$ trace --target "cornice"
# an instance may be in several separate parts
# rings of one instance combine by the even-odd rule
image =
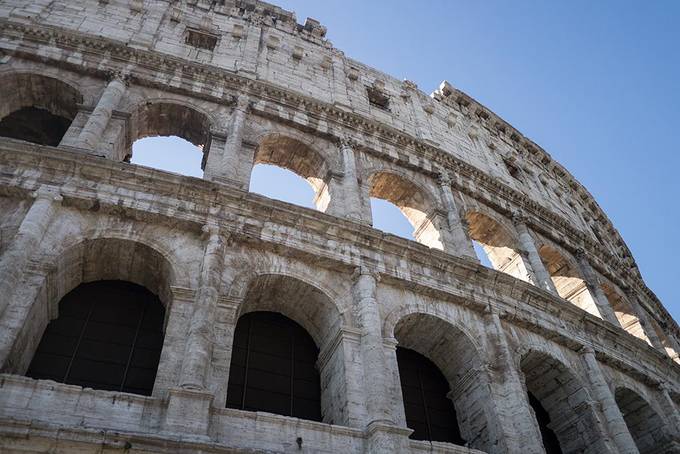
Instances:
[[[13,35],[18,39],[52,44],[81,53],[100,57],[102,61],[89,67],[82,64],[73,64],[18,48],[11,51],[17,56],[42,61],[47,60],[76,72],[86,72],[106,79],[111,70],[122,69],[122,65],[132,62],[139,68],[144,68],[156,76],[162,67],[169,76],[181,68],[183,79],[190,76],[194,80],[203,80],[208,87],[215,87],[218,81],[227,89],[246,92],[252,95],[271,100],[323,120],[332,121],[342,127],[356,129],[370,136],[378,136],[381,141],[396,147],[409,149],[434,165],[429,169],[407,162],[403,164],[434,176],[436,167],[451,171],[468,180],[454,179],[453,187],[505,212],[508,208],[498,204],[497,200],[470,188],[469,182],[514,205],[533,217],[532,227],[552,237],[552,227],[558,227],[565,236],[556,240],[563,242],[568,239],[567,249],[572,251],[580,247],[588,251],[589,257],[598,259],[600,263],[593,263],[594,268],[614,282],[626,281],[626,285],[639,290],[655,307],[652,316],[661,316],[664,324],[669,324],[676,333],[680,333],[680,329],[652,291],[645,285],[629,249],[623,261],[602,247],[582,232],[572,226],[570,221],[544,207],[527,196],[444,150],[380,122],[260,80],[255,80],[227,69],[186,60],[166,54],[133,48],[109,39],[78,33],[62,28],[33,24],[29,25],[0,19],[0,27],[5,35]],[[495,114],[464,93],[453,89],[457,95],[456,100],[467,103],[468,117],[473,118],[469,112],[476,112],[477,121],[486,128],[492,120],[498,130],[539,157],[541,162],[550,164],[563,177],[568,176],[567,185],[579,188],[581,198],[586,196],[589,206],[597,212],[594,217],[607,220],[610,235],[625,246],[623,240],[590,193],[545,151]],[[141,85],[160,87],[166,90],[187,93],[192,96],[223,104],[233,104],[234,98],[218,96],[214,93],[192,89],[196,85],[173,87],[146,77],[138,71],[130,73],[130,79]],[[385,158],[385,153],[364,145],[361,149]],[[609,273],[608,266],[613,266],[620,274]],[[479,111],[487,112],[480,116]]]
[[[5,170],[0,177],[0,194],[28,195],[40,184],[60,185],[66,207],[86,211],[96,205],[98,213],[185,228],[199,236],[205,222],[216,223],[235,240],[251,247],[275,248],[277,253],[313,262],[318,266],[347,271],[348,277],[356,266],[367,264],[381,274],[383,283],[392,284],[446,301],[451,301],[481,314],[488,312],[490,306],[504,319],[574,350],[590,344],[601,354],[602,360],[649,383],[659,382],[666,377],[672,377],[680,387],[680,367],[669,358],[637,338],[543,290],[505,274],[457,257],[345,220],[203,180],[106,160],[83,154],[7,140],[0,144],[0,160]],[[283,240],[268,233],[271,224],[298,230],[303,240]],[[142,194],[154,195],[157,199],[153,205],[141,205],[134,202]],[[387,265],[400,262],[410,264],[407,277]],[[331,240],[337,245],[332,251],[314,239]],[[37,180],[21,178],[22,170],[41,177]],[[215,207],[225,208],[215,214]],[[378,262],[369,257],[382,257]]]

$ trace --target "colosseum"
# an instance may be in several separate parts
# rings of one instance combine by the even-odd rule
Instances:
[[[299,24],[294,13],[258,0],[0,0],[0,285],[0,451],[8,453],[536,453],[680,453],[680,328],[644,282],[629,249],[590,193],[549,154],[487,108],[445,81],[431,95],[346,56],[326,39],[326,28],[313,18]],[[202,179],[132,164],[132,143],[149,136],[179,136],[202,149]],[[295,172],[313,187],[315,210],[249,193],[251,171],[256,164],[274,165]],[[413,226],[413,241],[372,228],[371,197],[394,203]],[[492,267],[482,265],[472,245],[482,246]]]

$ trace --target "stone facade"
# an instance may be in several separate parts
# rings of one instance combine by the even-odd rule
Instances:
[[[680,329],[644,283],[628,248],[588,191],[543,150],[478,102],[444,82],[429,97],[409,81],[400,81],[349,58],[325,39],[326,29],[312,18],[299,26],[293,13],[256,0],[33,0],[0,0],[0,120],[23,108],[41,108],[70,121],[57,147],[2,137],[0,149],[0,452],[343,452],[540,453],[545,451],[527,391],[542,401],[564,453],[680,453]],[[126,280],[143,286],[159,296],[166,309],[164,344],[151,397],[97,390],[24,376],[47,323],[57,316],[60,298],[80,284],[102,279]],[[318,347],[323,422],[225,408],[234,329],[239,316],[259,309],[283,313],[306,329]],[[395,352],[398,344],[427,356],[446,376],[466,446],[409,439]],[[203,180],[129,164],[132,143],[141,137],[175,134],[203,148]],[[260,162],[285,167],[306,179],[315,191],[316,211],[248,193],[251,169]],[[413,225],[415,242],[371,229],[370,196],[395,203]],[[495,269],[484,268],[474,256],[473,239],[483,246]]]

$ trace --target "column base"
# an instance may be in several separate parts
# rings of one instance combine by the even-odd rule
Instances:
[[[409,452],[409,436],[413,431],[412,429],[396,426],[388,421],[374,421],[368,424],[366,431],[366,439],[364,452],[368,454],[398,453]]]
[[[206,391],[189,390],[179,388],[175,388],[168,391],[169,399],[162,431],[169,433],[184,434],[207,438],[209,425],[210,413],[210,409],[213,399],[213,395]]]

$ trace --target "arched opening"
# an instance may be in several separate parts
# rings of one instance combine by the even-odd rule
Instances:
[[[236,326],[229,377],[226,407],[254,411],[262,411],[316,421],[321,421],[320,391],[320,380],[316,365],[318,350],[312,338],[300,325],[280,314],[273,312],[251,312],[240,317]]]
[[[210,120],[205,114],[185,105],[163,102],[147,102],[139,107],[133,114],[131,120],[131,135],[133,142],[131,151],[126,159],[133,163],[190,176],[201,177],[207,157],[206,152],[210,147],[211,138],[210,133]]]
[[[35,301],[16,302],[26,306],[26,318],[33,321],[29,324],[23,324],[19,330],[8,361],[11,366],[7,371],[13,373],[23,374],[27,371],[41,339],[42,334],[51,320],[61,316],[59,303],[68,294],[82,284],[103,281],[124,281],[144,288],[157,297],[166,308],[171,301],[170,285],[174,285],[175,275],[173,268],[166,258],[156,250],[144,244],[129,240],[107,238],[103,239],[86,240],[60,253],[58,257],[50,266],[50,271]]]
[[[270,134],[261,140],[255,152],[254,159],[254,166],[251,176],[250,189],[264,195],[291,203],[306,206],[315,206],[318,211],[326,211],[330,201],[331,195],[329,185],[330,179],[329,170],[323,156],[307,145],[296,139],[279,134]],[[271,169],[271,165],[286,170],[305,180],[311,187],[313,193],[311,198],[307,198],[300,181],[287,172]]]
[[[397,359],[407,427],[414,429],[412,438],[463,444],[486,452],[490,447],[490,438],[487,414],[493,404],[488,388],[488,377],[484,374],[481,359],[473,343],[463,332],[443,319],[427,314],[416,313],[405,316],[395,325],[394,336],[398,342]]]
[[[519,251],[520,249],[513,235],[505,228],[488,216],[478,212],[468,212],[466,216],[466,220],[469,227],[469,234],[472,240],[478,244],[484,252],[484,256],[480,257],[480,261],[484,264],[486,258],[493,269],[504,272],[512,276],[530,283],[529,273],[523,259]],[[475,248],[477,252],[480,249]]]
[[[597,420],[590,403],[590,399],[586,390],[576,377],[560,362],[547,354],[535,351],[531,351],[522,357],[520,364],[529,397],[529,402],[534,411],[537,423],[542,435],[546,452],[567,454],[604,452],[603,440],[597,430]]]
[[[342,347],[327,345],[326,341],[337,333],[342,323],[340,313],[335,305],[326,294],[317,288],[299,279],[277,274],[265,274],[254,278],[249,284],[241,306],[234,339],[227,394],[227,407],[263,411],[329,423],[342,424],[347,423],[345,411],[347,406],[344,355]],[[335,350],[318,352],[321,347]],[[250,351],[251,356],[242,356]],[[325,357],[321,363],[319,357]],[[321,389],[320,383],[326,384]]]
[[[641,454],[647,454],[667,452],[664,448],[670,442],[669,438],[664,429],[664,422],[656,411],[637,393],[627,388],[618,388],[615,392],[615,399],[625,421],[629,431],[640,453]]]
[[[413,230],[412,237],[417,241],[432,248],[444,249],[444,244],[437,215],[434,208],[434,204],[429,199],[421,188],[401,176],[388,172],[376,172],[369,177],[369,196],[374,199],[378,199],[386,201],[397,207],[410,224]],[[372,216],[374,225],[380,225],[380,221],[376,220],[376,216]],[[397,229],[396,234],[403,236]]]
[[[539,254],[560,296],[565,299],[584,310],[598,317],[602,317],[588,288],[576,266],[568,260],[556,249],[546,245],[542,245],[539,250]]]
[[[59,316],[48,324],[29,367],[26,376],[39,379],[49,379],[59,382],[97,389],[118,391],[146,395],[151,395],[162,349],[164,309],[158,297],[139,285],[123,281],[98,281],[80,285],[66,295],[59,304]]]
[[[424,440],[448,442],[461,445],[465,442],[461,437],[453,402],[448,398],[449,388],[448,382],[437,366],[424,356],[412,350],[398,346],[396,352],[406,418],[407,424],[413,431],[410,438],[418,440]]]
[[[13,74],[0,78],[0,97],[2,101],[0,105],[0,136],[13,138],[43,145],[58,146],[71,124],[77,113],[79,104],[83,102],[82,95],[75,89],[69,85],[56,79],[36,74]]]
[[[602,289],[615,313],[616,316],[622,328],[631,334],[649,343],[650,343],[648,336],[646,335],[637,315],[626,299],[611,286],[607,284],[602,284]]]

